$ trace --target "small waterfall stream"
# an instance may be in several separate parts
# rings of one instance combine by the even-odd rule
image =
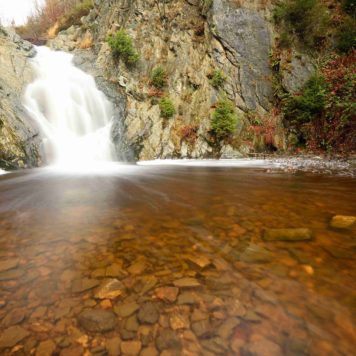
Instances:
[[[72,64],[72,55],[63,52],[53,51],[46,47],[38,47],[36,57],[31,61],[35,68],[36,78],[26,89],[23,101],[25,108],[41,128],[44,142],[44,151],[47,162],[55,166],[76,167],[84,165],[89,165],[100,162],[112,161],[115,157],[113,144],[111,140],[111,132],[113,112],[113,107],[102,92],[98,91],[93,77],[85,73]]]

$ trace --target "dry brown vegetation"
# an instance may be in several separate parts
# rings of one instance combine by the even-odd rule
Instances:
[[[24,38],[34,43],[40,43],[44,41],[48,38],[53,38],[59,31],[64,30],[75,24],[79,24],[80,18],[88,14],[88,13],[93,6],[92,0],[46,0],[44,5],[42,7],[36,2],[35,10],[33,14],[29,16],[25,25],[16,28],[17,32]]]

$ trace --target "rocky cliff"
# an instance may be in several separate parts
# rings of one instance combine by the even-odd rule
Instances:
[[[222,0],[182,0],[170,1],[148,0],[95,0],[93,9],[87,17],[82,18],[82,25],[70,27],[48,43],[53,48],[75,52],[77,63],[95,76],[100,87],[109,89],[111,99],[115,102],[120,112],[122,126],[119,131],[123,133],[124,140],[131,147],[136,159],[225,157],[238,157],[254,152],[287,149],[288,141],[279,115],[273,109],[273,86],[274,74],[271,59],[277,35],[271,23],[271,3],[262,0],[248,1]],[[301,87],[313,71],[313,66],[309,58],[292,50],[284,60],[281,82],[286,91],[294,91]],[[233,135],[219,140],[211,134],[211,116],[220,97],[226,97],[233,102],[239,116]],[[140,56],[138,63],[129,67],[123,62],[114,58],[107,40],[108,36],[121,29],[125,30],[133,40],[134,45]],[[158,91],[152,86],[151,77],[153,69],[159,66],[165,69],[167,84],[163,91]],[[176,110],[174,117],[169,119],[162,117],[158,101],[162,95],[170,97]],[[225,77],[220,86],[212,85],[212,77],[218,70]]]
[[[28,60],[35,55],[35,50],[31,44],[22,40],[19,36],[12,32],[0,27],[0,134],[0,168],[11,169],[37,166],[40,162],[40,156],[39,152],[40,142],[38,131],[31,120],[30,120],[21,103],[21,97],[26,84],[32,79],[32,72]]]

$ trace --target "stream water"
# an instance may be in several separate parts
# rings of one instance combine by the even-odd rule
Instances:
[[[355,182],[352,178],[302,174],[268,173],[264,167],[206,167],[113,165],[109,174],[69,174],[43,169],[7,174],[0,177],[0,348],[3,354],[29,355],[37,349],[38,354],[79,355],[83,354],[104,355],[132,354],[153,355],[249,355],[350,355],[354,353],[355,329],[355,229],[337,230],[330,227],[330,220],[334,214],[355,215]],[[312,240],[295,242],[285,241],[264,241],[264,228],[309,228],[313,235]]]

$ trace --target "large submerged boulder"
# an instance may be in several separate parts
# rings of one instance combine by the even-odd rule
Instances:
[[[11,169],[30,167],[39,165],[40,161],[40,155],[39,151],[40,143],[39,132],[34,123],[29,117],[21,103],[21,98],[26,85],[32,80],[33,76],[32,70],[28,60],[36,54],[35,49],[29,42],[23,41],[20,37],[10,30],[0,27],[0,168]]]

